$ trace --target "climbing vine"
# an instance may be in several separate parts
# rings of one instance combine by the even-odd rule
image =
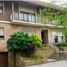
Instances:
[[[47,17],[48,21],[48,23],[53,22],[51,21],[56,21],[57,23],[56,19],[57,21],[58,19],[58,24],[54,24],[57,26],[59,25],[63,26],[64,30],[65,31],[63,31],[66,36],[67,34],[67,28],[66,30],[67,22],[67,8],[65,8],[61,10],[49,8],[43,8],[41,11],[41,16]]]
[[[64,8],[64,10],[61,10],[49,8],[44,8],[43,10],[42,8],[41,15],[42,16],[46,17],[44,16],[46,16],[48,20],[48,22],[54,21],[55,20],[59,20],[61,26],[62,25],[66,25],[67,23],[67,8]]]

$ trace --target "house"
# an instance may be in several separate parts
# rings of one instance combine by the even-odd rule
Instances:
[[[64,29],[60,27],[56,28],[55,29],[54,25],[50,24],[43,24],[45,23],[41,17],[39,16],[37,16],[37,14],[44,5],[41,4],[41,2],[36,3],[34,0],[34,2],[28,1],[4,1],[6,0],[0,2],[0,67],[9,67],[7,66],[8,64],[8,54],[7,45],[7,41],[11,34],[12,34],[19,31],[27,32],[27,33],[31,34],[33,33],[38,35],[42,38],[43,42],[43,44],[47,44],[50,43],[48,44],[59,41],[60,42],[61,42],[63,38],[63,35],[61,31],[62,30]]]

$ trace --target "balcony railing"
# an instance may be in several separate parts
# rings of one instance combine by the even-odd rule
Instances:
[[[17,20],[29,22],[36,23],[46,23],[45,17],[38,16],[34,16],[32,19],[32,22],[30,19],[32,18],[28,18],[28,20],[24,20],[23,18],[23,14],[19,13],[14,13],[14,15],[11,14],[10,16],[10,20]]]

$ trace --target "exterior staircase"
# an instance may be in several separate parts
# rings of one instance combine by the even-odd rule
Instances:
[[[54,46],[54,52],[49,58],[51,59],[62,60],[66,59],[66,57],[63,47],[58,48],[57,46]]]

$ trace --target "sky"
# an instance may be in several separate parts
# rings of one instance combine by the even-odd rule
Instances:
[[[40,0],[46,2],[51,2],[57,5],[60,5],[65,7],[66,5],[67,7],[67,0]]]
[[[28,0],[29,1],[41,1],[51,3],[58,5],[65,7],[67,7],[67,0]],[[27,1],[27,0],[23,0],[26,1]]]

